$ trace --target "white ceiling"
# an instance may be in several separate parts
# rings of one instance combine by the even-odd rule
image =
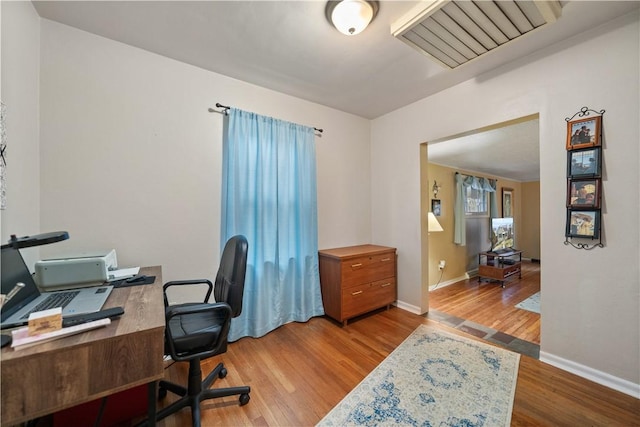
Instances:
[[[544,48],[590,29],[639,7],[639,1],[581,1],[561,2],[563,9],[559,20],[452,70],[445,68],[390,35],[390,25],[416,6],[416,1],[381,1],[378,15],[367,29],[358,35],[350,37],[341,34],[327,22],[324,12],[326,1],[237,1],[33,1],[37,12],[42,17],[244,81],[370,119],[377,117]],[[233,100],[211,100],[231,104]]]
[[[521,182],[531,182],[539,180],[539,120],[536,116],[525,121],[494,126],[490,129],[484,129],[434,142],[428,145],[428,157],[430,162],[458,169],[486,174]]]

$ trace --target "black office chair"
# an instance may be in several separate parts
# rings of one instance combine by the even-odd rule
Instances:
[[[249,402],[250,386],[216,389],[209,388],[217,378],[223,378],[228,374],[226,369],[221,362],[203,381],[200,363],[203,359],[226,352],[228,335],[231,319],[241,314],[248,245],[245,236],[234,236],[228,240],[224,248],[214,286],[209,280],[189,280],[168,282],[163,286],[166,312],[165,351],[175,361],[189,361],[189,375],[187,388],[165,381],[159,382],[159,397],[163,398],[170,391],[183,397],[157,413],[156,419],[160,420],[182,409],[187,406],[191,407],[193,426],[200,426],[200,401],[226,396],[238,395],[241,407]],[[190,303],[169,305],[166,291],[170,286],[199,285],[208,284],[208,289],[203,303]],[[208,303],[213,289],[216,303]]]

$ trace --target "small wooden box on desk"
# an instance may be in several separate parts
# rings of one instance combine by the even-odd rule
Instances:
[[[480,252],[478,256],[479,267],[478,268],[478,283],[480,283],[483,277],[489,279],[497,280],[501,282],[501,286],[505,288],[505,282],[507,278],[516,274],[521,278],[522,252],[513,248],[512,250],[501,252]]]
[[[397,298],[396,267],[396,248],[366,244],[319,251],[319,259],[320,277],[323,302],[326,315],[346,325],[349,319],[381,307],[390,306]]]

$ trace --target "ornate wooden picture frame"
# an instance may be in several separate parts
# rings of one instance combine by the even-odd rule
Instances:
[[[600,208],[601,192],[601,178],[584,178],[582,179],[568,179],[567,200],[567,207],[575,209],[587,209]]]
[[[567,150],[572,150],[582,148],[601,146],[601,116],[596,116],[594,117],[584,118],[567,122],[567,135],[566,146]]]

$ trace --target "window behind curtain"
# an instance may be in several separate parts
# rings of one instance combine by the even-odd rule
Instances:
[[[463,187],[465,204],[464,203],[465,213],[468,216],[487,216],[489,211],[488,196],[488,192],[482,189],[478,189],[467,186]]]

